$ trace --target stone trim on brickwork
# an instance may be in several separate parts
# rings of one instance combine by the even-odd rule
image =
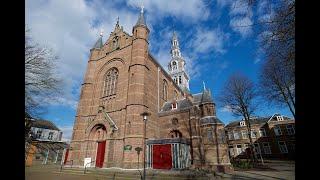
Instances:
[[[161,139],[147,140],[146,143],[147,145],[152,144],[170,144],[177,143],[190,145],[190,141],[189,139],[181,138],[175,138],[171,139]]]

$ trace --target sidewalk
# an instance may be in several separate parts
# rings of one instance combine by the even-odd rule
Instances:
[[[269,168],[267,169],[260,169],[240,170],[236,170],[231,174],[226,174],[216,173],[223,179],[253,179],[274,180],[294,180],[295,178],[295,162],[293,161],[277,161],[274,160],[270,161],[265,161],[265,165],[269,166]]]

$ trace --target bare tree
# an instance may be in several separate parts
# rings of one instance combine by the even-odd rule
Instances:
[[[250,142],[250,148],[252,153],[253,151],[253,156],[251,156],[253,162],[257,162],[257,156],[255,152],[255,148],[252,141],[251,133],[251,129],[250,118],[253,114],[257,106],[254,101],[258,95],[255,89],[253,82],[245,76],[239,73],[236,73],[231,76],[226,83],[222,91],[223,92],[218,98],[222,106],[229,107],[234,116],[242,116],[246,123],[249,138]]]
[[[262,37],[262,46],[265,50],[266,54],[266,62],[262,65],[262,69],[260,75],[260,83],[261,95],[270,102],[279,105],[288,107],[294,117],[295,117],[295,2],[291,0],[283,0],[281,6],[277,10],[275,14],[271,19],[273,23],[266,25],[264,29],[266,33]]]
[[[291,70],[282,66],[285,66],[281,60],[277,59],[270,59],[262,66],[262,70],[260,76],[260,94],[267,99],[269,103],[274,103],[281,106],[287,105],[289,108],[293,116],[295,117],[295,83],[294,81],[289,74]]]
[[[41,103],[44,98],[51,98],[59,92],[59,84],[61,81],[55,76],[54,72],[55,66],[55,61],[59,58],[53,54],[52,50],[45,47],[40,46],[39,44],[33,43],[31,38],[29,34],[29,30],[27,28],[25,31],[25,77],[25,111],[31,115],[35,115],[40,112],[44,110],[44,108]]]

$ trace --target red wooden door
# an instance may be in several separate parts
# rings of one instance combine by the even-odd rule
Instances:
[[[172,167],[172,161],[171,148],[171,144],[165,144],[163,145],[153,145],[153,168],[156,169],[171,169]]]
[[[67,162],[69,151],[69,149],[66,149],[64,161],[64,166]]]
[[[105,149],[106,141],[101,141],[103,142],[98,142],[97,152],[96,159],[96,167],[102,168],[103,166],[104,159],[105,153]]]

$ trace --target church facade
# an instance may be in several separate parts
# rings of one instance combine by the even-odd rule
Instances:
[[[74,165],[83,167],[87,164],[101,168],[117,167],[127,169],[134,169],[143,167],[143,153],[137,154],[136,148],[143,148],[146,141],[146,167],[156,169],[171,169],[204,168],[213,169],[222,168],[226,170],[231,169],[228,153],[228,148],[224,132],[224,125],[216,116],[215,107],[210,90],[204,88],[202,92],[192,95],[189,90],[189,77],[185,69],[185,62],[180,51],[178,37],[173,32],[171,54],[172,58],[168,65],[168,74],[164,69],[150,53],[148,49],[149,42],[148,37],[150,32],[144,18],[144,14],[142,10],[130,36],[123,30],[118,21],[108,39],[104,44],[101,36],[90,51],[91,52],[83,82],[74,125],[72,139],[66,161],[72,161]],[[145,122],[140,114],[144,112],[150,113]]]

